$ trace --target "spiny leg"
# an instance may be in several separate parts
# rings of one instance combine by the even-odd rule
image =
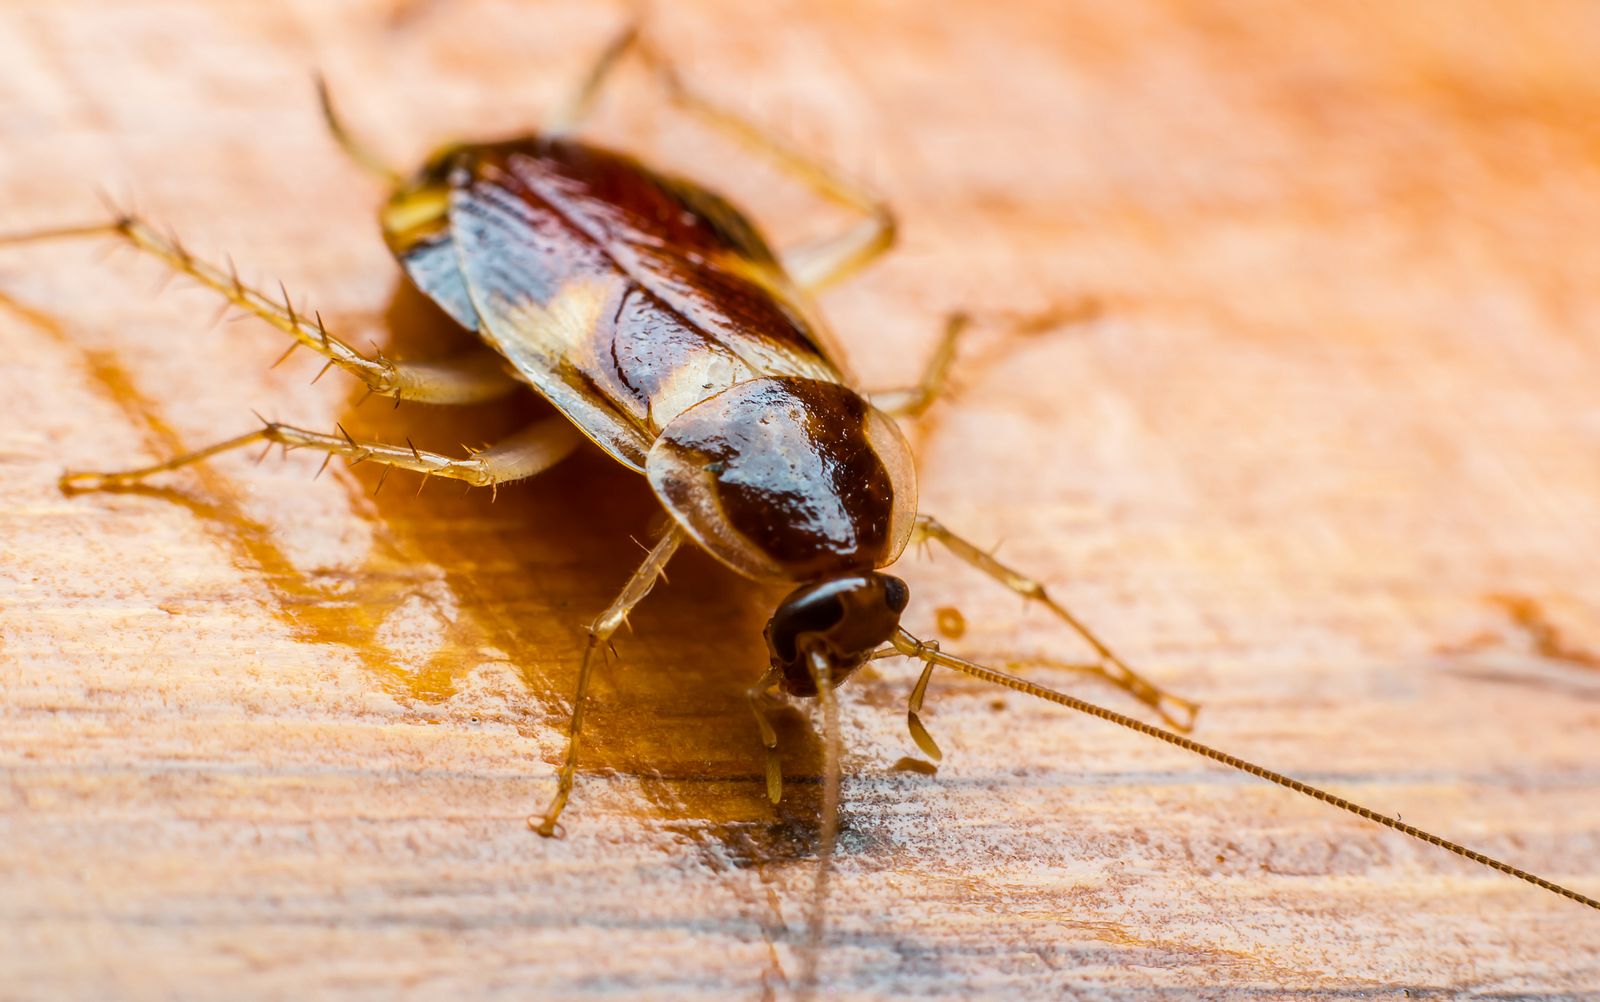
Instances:
[[[405,446],[357,441],[345,434],[329,435],[271,422],[252,432],[145,467],[109,472],[66,472],[59,481],[63,490],[86,491],[130,486],[156,474],[175,470],[218,454],[260,442],[279,444],[288,449],[305,448],[350,458],[353,462],[372,461],[380,465],[463,481],[471,485],[492,487],[535,475],[571,453],[582,437],[564,418],[554,416],[538,422],[488,448],[463,459]]]
[[[630,613],[649,593],[683,539],[683,531],[674,523],[666,531],[611,605],[588,628],[588,641],[581,660],[576,690],[573,701],[566,752],[558,777],[557,790],[542,816],[530,815],[527,820],[530,827],[546,838],[557,834],[559,817],[568,800],[573,786],[588,686],[596,651],[608,642]]]
[[[294,347],[306,346],[363,381],[372,393],[397,399],[440,404],[465,404],[497,399],[521,385],[507,372],[500,357],[487,347],[474,348],[452,358],[431,362],[395,362],[381,356],[369,357],[328,332],[319,315],[297,310],[285,291],[281,303],[244,284],[230,263],[227,270],[193,256],[178,239],[162,235],[136,215],[120,214],[107,223],[57,228],[0,236],[0,246],[52,239],[101,235],[116,237],[166,263],[169,267],[222,295],[228,302],[260,318],[295,339]]]
[[[1198,704],[1166,692],[1134,671],[1084,624],[1050,595],[1041,583],[998,561],[992,555],[952,532],[934,518],[925,514],[918,516],[913,539],[917,541],[934,540],[942,544],[960,559],[1027,599],[1040,602],[1071,628],[1092,647],[1100,659],[1099,664],[1088,669],[1126,691],[1155,710],[1169,725],[1181,731],[1191,731],[1199,708]],[[1176,717],[1169,707],[1182,715]]]

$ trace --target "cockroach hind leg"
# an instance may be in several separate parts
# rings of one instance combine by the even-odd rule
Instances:
[[[133,486],[151,476],[178,469],[209,458],[220,453],[248,446],[260,442],[267,442],[269,448],[273,441],[266,429],[259,429],[147,466],[115,471],[64,471],[57,483],[64,493],[73,493],[119,489]]]
[[[670,59],[657,47],[642,28],[643,10],[636,9],[634,15],[600,52],[574,92],[553,115],[545,131],[553,136],[575,132],[591,113],[617,65],[629,52],[636,52],[649,67],[670,102],[768,160],[825,199],[859,214],[864,218],[843,231],[791,250],[783,254],[787,272],[802,286],[813,292],[854,275],[893,247],[897,231],[895,216],[886,202],[812,158],[802,154],[743,117],[715,103],[688,87]]]
[[[67,492],[113,489],[129,486],[161,473],[172,471],[222,453],[258,442],[339,455],[354,462],[372,461],[386,467],[463,480],[470,486],[488,486],[533,476],[571,453],[580,441],[578,434],[565,419],[550,416],[466,460],[403,446],[358,441],[341,430],[336,436],[263,420],[262,428],[149,466],[109,472],[66,472],[60,479],[60,487]]]
[[[1184,733],[1192,730],[1200,708],[1199,704],[1166,691],[1133,670],[1078,618],[1054,598],[1040,582],[999,561],[990,553],[952,532],[932,516],[922,514],[917,517],[914,540],[938,542],[963,561],[1024,598],[1042,604],[1081,637],[1095,652],[1100,659],[1097,665],[1082,668],[1122,689],[1151,708],[1170,726]]]
[[[587,629],[588,638],[580,664],[576,689],[572,704],[566,748],[558,774],[556,791],[542,814],[528,816],[527,821],[530,828],[545,837],[555,837],[560,831],[558,820],[568,801],[574,784],[588,687],[596,651],[605,647],[633,609],[648,595],[684,538],[683,532],[674,524],[667,528],[613,602]]]
[[[937,643],[922,641],[902,628],[890,640],[899,654],[922,662],[927,666],[946,667],[972,677],[1075,710],[1079,712],[1159,740],[1228,767],[1320,801],[1331,806],[1551,892],[1592,909],[1600,910],[1599,900],[1419,828],[1336,795],[1163,728],[1139,720],[941,650]]]
[[[498,355],[486,347],[474,348],[456,357],[432,362],[399,362],[364,354],[329,332],[319,313],[298,309],[281,285],[277,294],[268,294],[244,283],[230,259],[224,267],[197,257],[174,236],[163,234],[137,214],[114,209],[112,219],[101,223],[67,226],[0,235],[0,246],[106,235],[158,259],[167,266],[169,275],[182,274],[223,297],[224,302],[260,319],[293,338],[295,344],[306,347],[365,382],[370,392],[401,399],[444,404],[468,404],[498,399],[516,390],[521,385],[505,372]]]

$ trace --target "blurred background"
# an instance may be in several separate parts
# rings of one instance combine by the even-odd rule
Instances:
[[[900,249],[822,302],[864,386],[906,383],[949,310],[1024,311],[1079,305],[1080,322],[1023,337],[983,328],[963,348],[953,396],[915,426],[924,508],[1049,583],[1137,667],[1205,706],[1197,736],[1589,892],[1600,890],[1600,591],[1593,574],[1600,516],[1600,10],[1590,3],[959,3],[662,3],[647,28],[694,85],[888,196],[902,219]],[[128,252],[64,245],[0,252],[0,925],[5,997],[784,996],[793,983],[815,840],[815,738],[800,712],[783,722],[791,799],[770,809],[742,689],[758,675],[772,597],[690,554],[638,615],[603,678],[566,840],[535,840],[521,820],[549,791],[582,629],[635,564],[653,503],[636,479],[598,455],[582,456],[495,501],[395,479],[375,498],[376,472],[232,456],[143,492],[62,498],[59,471],[143,462],[249,429],[252,407],[271,417],[447,450],[500,435],[541,406],[528,401],[456,413],[371,403],[307,357],[271,369],[284,344],[258,322],[208,326],[216,303]],[[1600,927],[1576,906],[1103,726],[953,679],[934,683],[928,720],[948,755],[936,777],[905,768],[904,698],[916,672],[893,661],[846,691],[846,826],[823,973],[839,997],[1415,994],[1580,997],[1600,980]],[[534,130],[630,13],[621,5],[485,0],[247,4],[220,0],[9,0],[0,7],[0,231],[99,219],[98,185],[270,289],[279,281],[351,341],[419,355],[448,349],[449,331],[400,281],[372,218],[384,190],[341,157],[317,116],[311,73],[324,72],[347,119],[395,164],[413,165],[440,143]],[[591,136],[725,189],[785,244],[829,231],[840,220],[803,190],[671,110],[633,66],[608,94]],[[1063,630],[948,559],[907,559],[913,632],[934,634],[935,607],[963,610],[962,649],[993,660],[1079,657]],[[1124,710],[1120,694],[1044,669],[1038,677]]]

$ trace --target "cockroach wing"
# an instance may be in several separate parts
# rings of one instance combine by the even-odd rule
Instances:
[[[720,197],[684,182],[664,178],[620,155],[565,141],[527,140],[459,150],[449,171],[448,235],[483,338],[504,354],[527,380],[615,458],[639,472],[651,441],[679,412],[740,382],[765,376],[794,377],[838,383],[844,378],[821,348],[821,340],[771,252],[748,221]]]
[[[585,350],[604,317],[601,311],[621,280],[599,249],[561,233],[560,221],[540,211],[512,184],[479,182],[454,190],[451,200],[451,238],[475,311],[481,319],[480,336],[494,346],[530,383],[588,437],[623,464],[640,472],[653,437],[602,394],[574,361],[588,354]],[[551,258],[559,252],[566,260],[553,268]]]
[[[690,181],[658,174],[630,157],[577,142],[562,140],[536,140],[475,149],[474,173],[477,181],[511,178],[536,201],[596,245],[625,274],[689,326],[702,330],[760,373],[840,380],[839,360],[826,343],[819,318],[785,274],[772,251],[749,220],[724,198]]]

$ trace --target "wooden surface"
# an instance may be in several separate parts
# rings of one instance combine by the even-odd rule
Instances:
[[[1090,296],[1103,307],[1092,323],[1018,340],[980,333],[966,348],[958,396],[918,429],[925,508],[1047,579],[1137,665],[1205,705],[1198,737],[1600,894],[1600,241],[1600,20],[1586,3],[977,3],[837,3],[670,5],[656,25],[700,84],[891,194],[904,219],[904,249],[825,303],[868,383],[903,383],[949,307],[1037,308]],[[812,875],[817,741],[799,713],[783,729],[792,798],[776,813],[763,803],[756,735],[742,702],[772,598],[690,554],[638,615],[604,676],[566,839],[538,840],[521,821],[549,793],[581,631],[637,560],[651,499],[623,469],[587,454],[495,501],[396,476],[375,499],[373,471],[231,456],[142,492],[62,497],[60,470],[137,463],[246,429],[263,414],[446,447],[496,436],[533,404],[457,413],[369,402],[304,356],[269,370],[284,344],[258,322],[206,326],[214,301],[181,284],[157,298],[153,264],[79,246],[0,250],[0,997],[41,999],[786,996]],[[847,818],[823,972],[840,997],[1597,997],[1600,915],[1141,738],[961,680],[936,681],[928,721],[949,755],[936,777],[904,769],[903,699],[916,673],[894,661],[846,691]],[[0,8],[0,230],[95,218],[98,183],[263,281],[280,279],[350,337],[422,353],[437,346],[424,310],[402,293],[370,217],[381,192],[333,149],[316,118],[308,71],[323,67],[361,131],[407,164],[442,138],[506,133],[535,124],[623,15],[594,5],[433,0],[391,25],[388,3],[12,0]],[[722,184],[786,238],[816,234],[831,221],[802,194],[667,111],[632,72],[609,101],[597,134]],[[937,606],[960,606],[972,627],[956,647],[986,656],[1077,654],[1054,624],[945,558],[906,560],[912,630],[931,634]],[[1124,709],[1126,700],[1057,671],[1039,676]]]

